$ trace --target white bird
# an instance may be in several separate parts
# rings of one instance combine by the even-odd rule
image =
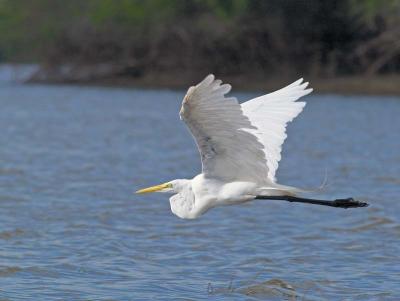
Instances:
[[[236,98],[224,96],[231,90],[230,84],[222,84],[221,80],[215,79],[214,75],[208,75],[202,82],[189,88],[183,100],[180,112],[180,117],[187,125],[196,142],[200,153],[203,172],[191,179],[178,179],[162,184],[139,190],[136,193],[163,192],[169,192],[174,194],[170,199],[171,211],[180,218],[193,219],[198,217],[210,209],[217,206],[238,204],[258,198],[271,199],[282,199],[290,201],[311,203],[339,207],[358,207],[361,203],[348,199],[332,201],[323,201],[300,198],[294,196],[303,190],[294,187],[278,184],[275,176],[281,156],[282,145],[287,136],[286,131],[287,123],[293,120],[303,109],[307,103],[296,101],[301,97],[311,93],[312,89],[307,89],[308,83],[300,79],[281,89],[239,104]]]

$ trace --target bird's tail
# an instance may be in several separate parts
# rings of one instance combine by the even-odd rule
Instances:
[[[269,187],[261,188],[260,191],[260,195],[273,196],[288,196],[286,195],[292,196],[296,196],[303,193],[311,193],[320,192],[326,188],[328,180],[327,172],[325,172],[325,176],[323,181],[319,187],[315,188],[301,188],[275,183],[271,183]]]
[[[260,188],[259,195],[266,196],[295,196],[297,195],[306,192],[303,189],[291,186],[283,185],[276,183],[271,184],[267,187],[264,187]]]

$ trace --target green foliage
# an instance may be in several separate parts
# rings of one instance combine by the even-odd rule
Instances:
[[[134,0],[90,0],[89,8],[87,12],[88,16],[93,23],[97,25],[112,24],[123,26],[137,26],[147,22],[152,19],[158,18],[158,21],[161,21],[168,17],[172,16],[174,12],[174,6],[172,5],[173,1],[157,0],[148,1]]]
[[[358,13],[365,19],[371,22],[375,16],[382,14],[386,16],[395,13],[399,13],[400,4],[400,0],[383,0],[385,1],[379,0],[351,0],[350,5],[353,11]]]
[[[400,0],[340,0],[330,1],[308,0],[98,0],[0,0],[0,60],[17,61],[34,61],[43,60],[49,63],[78,62],[92,63],[106,61],[131,62],[138,62],[144,69],[183,68],[209,68],[223,72],[240,72],[246,69],[263,72],[276,71],[286,64],[289,69],[328,74],[354,72],[361,66],[349,53],[364,41],[378,35],[388,27],[395,28],[399,22]]]

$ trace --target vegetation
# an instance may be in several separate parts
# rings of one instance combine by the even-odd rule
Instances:
[[[312,76],[329,77],[357,74],[391,74],[400,72],[400,0],[341,0],[331,1],[309,0],[109,0],[29,0],[0,0],[0,61],[12,61],[16,62],[37,61],[46,66],[47,76],[64,76],[72,78],[72,74],[80,73],[75,80],[111,76],[139,77],[151,73],[168,73],[175,71],[188,76],[207,73],[211,70],[219,74],[259,74],[265,76],[279,75],[285,77],[300,73]]]

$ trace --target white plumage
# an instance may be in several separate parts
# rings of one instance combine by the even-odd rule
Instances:
[[[200,83],[196,86],[189,89],[183,101],[180,113],[181,118],[186,124],[190,130],[198,146],[202,162],[202,171],[205,176],[218,178],[226,181],[241,180],[258,182],[263,183],[263,177],[267,171],[267,162],[264,153],[262,144],[256,136],[244,130],[256,130],[256,127],[251,124],[248,117],[243,114],[242,109],[235,98],[231,97],[227,98],[224,95],[230,91],[231,86],[227,84],[221,85],[221,81],[215,80],[213,75],[209,75]]]
[[[190,87],[183,101],[179,116],[186,123],[196,142],[200,153],[202,164],[202,173],[190,180],[177,180],[137,191],[141,193],[158,191],[163,192],[171,192],[176,194],[170,200],[172,212],[182,218],[196,218],[214,206],[235,204],[251,200],[260,195],[289,195],[298,192],[297,188],[276,184],[275,174],[281,157],[281,149],[286,136],[286,129],[287,123],[293,120],[304,108],[306,102],[295,102],[301,97],[310,93],[313,89],[306,89],[309,83],[303,83],[301,79],[284,88],[269,94],[255,98],[241,104],[233,97],[224,97],[230,91],[231,86],[215,79],[213,75],[209,75],[196,86]]]
[[[300,79],[286,87],[271,93],[255,98],[244,103],[241,106],[244,115],[250,119],[251,124],[258,128],[250,130],[259,140],[263,144],[265,157],[267,161],[268,171],[268,178],[275,183],[275,175],[281,156],[282,145],[287,136],[286,131],[287,123],[293,120],[296,116],[300,114],[306,104],[305,102],[296,102],[299,98],[312,92],[312,89],[307,89],[308,82],[302,83],[303,79]]]

